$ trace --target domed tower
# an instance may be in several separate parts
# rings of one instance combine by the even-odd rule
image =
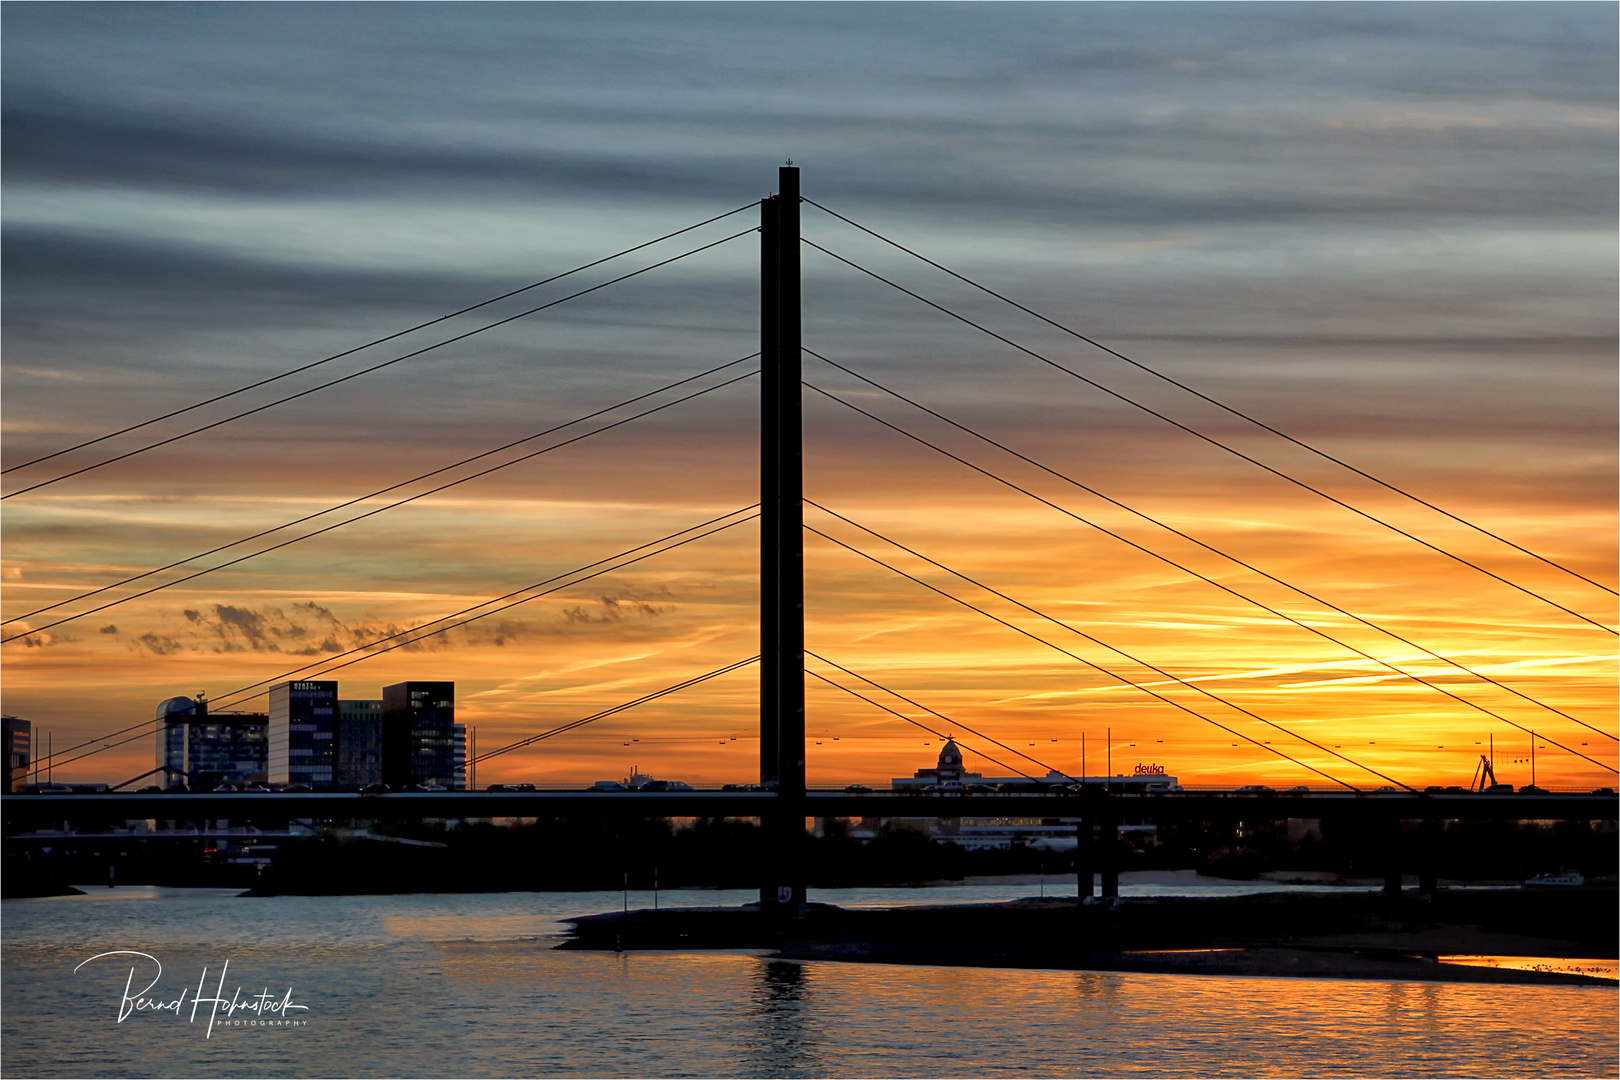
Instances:
[[[187,749],[189,725],[198,718],[198,703],[188,696],[177,696],[165,700],[157,706],[155,719],[161,726],[157,729],[156,766],[164,771],[161,775],[161,782],[165,785],[177,783],[187,778]]]
[[[183,695],[164,700],[158,705],[155,719],[159,721],[165,721],[169,718],[182,716],[191,717],[198,715],[197,702],[190,698]]]
[[[953,781],[961,781],[964,771],[964,763],[962,753],[951,738],[947,740],[939,755],[936,770],[936,776],[940,782]]]

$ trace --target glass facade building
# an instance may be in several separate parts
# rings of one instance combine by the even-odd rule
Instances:
[[[20,791],[28,783],[32,757],[32,733],[30,720],[5,714],[3,718],[3,737],[6,760],[6,792]]]
[[[296,681],[277,684],[271,688],[268,733],[268,779],[271,784],[308,786],[319,789],[331,789],[336,783],[336,749],[339,720],[336,681]]]
[[[448,786],[453,790],[467,790],[467,763],[468,753],[466,725],[458,722],[453,725],[453,780]]]
[[[349,700],[339,699],[338,704],[339,718],[336,755],[336,783],[341,788],[360,788],[383,783],[383,730],[384,702],[379,699]]]
[[[263,713],[210,713],[206,700],[177,697],[166,700],[158,706],[157,718],[162,724],[158,732],[157,763],[164,784],[185,783],[194,788],[210,789],[221,783],[259,783],[267,779],[267,736],[269,717]]]
[[[453,682],[412,681],[384,687],[383,752],[384,782],[394,789],[414,785],[452,787],[456,778],[456,730]]]
[[[282,682],[269,690],[269,713],[210,713],[205,698],[174,697],[158,705],[157,764],[166,785],[182,782],[205,791],[222,782],[265,782],[280,787],[303,785],[322,790],[354,790],[382,783],[396,789],[417,785],[464,790],[466,767],[465,726],[455,722],[454,682],[413,681],[384,688],[382,699],[339,700],[337,680]]]

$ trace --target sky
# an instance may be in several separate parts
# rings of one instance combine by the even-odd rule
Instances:
[[[330,675],[352,699],[405,679],[450,680],[485,752],[748,658],[757,651],[757,381],[745,359],[758,349],[758,210],[788,159],[802,170],[804,253],[806,523],[810,783],[880,782],[930,765],[948,734],[986,776],[1159,765],[1188,784],[1464,784],[1492,742],[1501,779],[1556,786],[1615,783],[1616,8],[1603,4],[637,4],[58,4],[4,3],[4,451],[8,468],[398,332],[735,210],[693,231],[278,381],[6,475],[8,493],[265,405],[263,410],[5,501],[5,706],[64,747],[149,719],[163,698],[206,691],[218,708],[262,708],[262,682]],[[744,668],[486,762],[479,781],[581,785],[631,771],[716,784],[757,778],[757,668]],[[548,580],[550,592],[391,652],[366,645]],[[117,781],[152,766],[150,737],[59,768],[56,779]],[[584,581],[576,570],[733,512],[727,530]],[[87,599],[82,594],[359,498],[348,508]],[[364,519],[142,597],[133,593],[372,510]],[[380,495],[373,493],[649,393],[645,401]],[[1060,324],[1045,323],[829,214],[838,213]],[[1217,407],[1211,398],[1400,489],[1389,489]],[[516,458],[664,403],[669,407],[520,462]],[[385,504],[507,461],[509,466],[389,510]],[[1403,490],[1550,561],[1544,562],[1403,495]]]

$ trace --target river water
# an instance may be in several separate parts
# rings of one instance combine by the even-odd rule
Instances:
[[[400,896],[238,898],[232,890],[133,887],[3,903],[3,1072],[6,1077],[520,1077],[807,1077],[1196,1076],[1615,1077],[1617,992],[1604,987],[1546,987],[974,969],[781,961],[747,953],[594,953],[553,951],[566,916],[654,904],[652,893],[442,894]],[[1040,885],[811,891],[813,901],[869,905],[986,901],[1039,895]],[[1191,878],[1125,885],[1124,894],[1227,894],[1257,886],[1201,886]],[[677,890],[658,895],[659,906],[738,904],[753,898],[741,891]],[[180,1006],[119,1015],[125,996]],[[259,1004],[259,1012],[192,1002],[197,996]]]

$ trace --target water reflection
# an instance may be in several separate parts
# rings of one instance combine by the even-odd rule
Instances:
[[[1079,972],[1074,978],[1074,986],[1080,1001],[1106,1006],[1115,1002],[1120,992],[1123,977],[1117,973],[1097,972]]]
[[[825,1074],[824,1058],[818,1050],[819,1030],[812,1017],[812,993],[810,969],[802,963],[777,960],[759,960],[751,1011],[755,1030],[749,1046],[754,1060],[753,1075],[776,1077]]]
[[[709,1076],[1029,1077],[1034,1076],[1613,1076],[1617,1050],[1613,989],[1012,970],[782,961],[750,954],[559,952],[553,938],[523,940],[545,925],[531,920],[579,911],[580,897],[549,900],[532,896],[287,898],[245,901],[196,893],[139,902],[7,904],[3,1025],[6,1076]],[[234,981],[292,988],[311,1008],[311,1026],[293,1033],[234,1029],[205,1041],[198,1029],[172,1016],[141,1016],[116,1024],[116,986],[67,974],[83,959],[105,948],[144,948],[161,957],[177,984],[228,957]]]

